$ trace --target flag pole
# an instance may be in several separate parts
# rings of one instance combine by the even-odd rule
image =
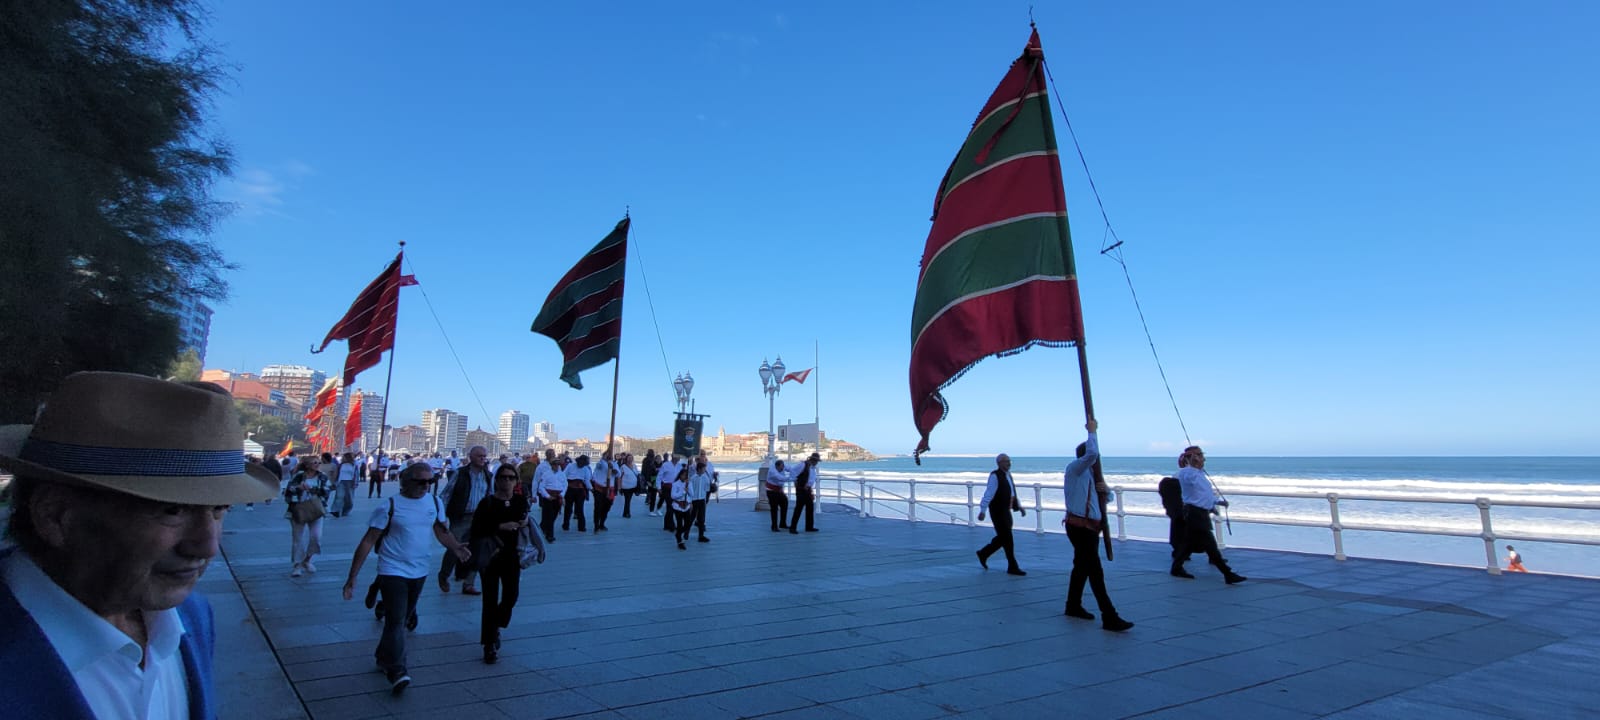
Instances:
[[[1108,497],[1105,493],[1098,492],[1099,488],[1105,486],[1102,460],[1098,456],[1092,468],[1101,519],[1103,544],[1107,561],[1114,560],[1109,518],[1106,513]],[[1086,422],[1095,420],[1086,349],[1086,333],[1081,330],[1076,342]],[[1057,159],[1054,171],[1050,173],[1056,196],[1062,211],[1056,218],[1057,227],[1067,249],[1068,257],[1072,257],[1070,229],[1065,211],[1066,206],[1064,184]],[[1047,100],[1039,105],[1050,148],[1055,149],[1055,137],[1050,106]],[[1040,47],[1030,72],[1037,74],[1043,71],[1044,56]],[[1078,308],[1081,326],[1081,299]],[[1030,26],[1037,32],[1036,28],[1031,21]]]
[[[619,334],[617,355],[613,360],[614,366],[613,395],[610,422],[608,433],[607,454],[611,456],[607,464],[607,479],[608,493],[612,493],[613,499],[615,490],[611,483],[612,473],[616,463],[615,444],[615,426],[617,410],[617,405],[620,383],[620,336]]]
[[[387,413],[391,404],[391,394],[394,357],[398,343],[398,332],[396,332],[390,346],[384,397],[384,407],[380,417],[380,432],[377,449],[380,459],[385,452],[384,448],[385,432],[387,428]],[[403,259],[405,241],[399,241],[400,253]],[[398,324],[398,293],[397,291],[396,304],[396,327]],[[401,271],[403,275],[403,266]]]

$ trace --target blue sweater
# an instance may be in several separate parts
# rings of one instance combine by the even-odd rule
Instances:
[[[9,587],[0,583],[0,679],[0,713],[7,717],[28,718],[54,718],[62,720],[96,720],[71,674],[39,626],[22,608]],[[186,673],[191,720],[213,720],[212,666],[215,637],[211,607],[199,593],[191,593],[178,610],[185,628],[180,647]],[[4,559],[12,550],[0,550],[0,559]]]

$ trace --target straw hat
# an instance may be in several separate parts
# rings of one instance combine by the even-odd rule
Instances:
[[[105,372],[81,372],[68,376],[49,400],[34,425],[0,426],[0,468],[37,480],[106,489],[162,502],[195,505],[223,505],[261,501],[277,495],[278,479],[262,466],[246,464],[242,450],[242,436],[232,398],[221,387],[210,383],[178,383],[139,375]]]

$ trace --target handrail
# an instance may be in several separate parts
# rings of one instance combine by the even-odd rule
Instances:
[[[1268,518],[1245,513],[1232,513],[1228,520],[1243,523],[1278,526],[1324,528],[1332,532],[1334,559],[1346,560],[1342,534],[1346,530],[1480,538],[1484,543],[1486,572],[1495,575],[1501,574],[1495,542],[1502,540],[1600,546],[1600,536],[1587,536],[1498,532],[1493,529],[1491,510],[1496,507],[1584,510],[1600,511],[1600,503],[1569,503],[1528,500],[1495,500],[1485,497],[1470,498],[1391,494],[1349,494],[1309,491],[1268,492],[1244,490],[1229,493],[1234,497],[1261,497],[1278,499],[1325,500],[1329,506],[1328,521],[1293,518]],[[966,506],[968,527],[975,526],[974,481],[915,479],[880,481],[886,484],[907,485],[910,491],[904,496],[867,479],[859,471],[852,477],[840,474],[821,476],[824,483],[830,476],[835,479],[835,497],[842,503],[845,498],[844,483],[852,480],[860,490],[850,496],[860,502],[862,518],[873,516],[869,509],[905,504],[904,517],[911,522],[918,522],[918,507],[940,513],[956,523],[960,520],[943,506]],[[1474,506],[1479,510],[1479,529],[1475,531],[1444,528],[1428,528],[1386,523],[1344,522],[1340,516],[1340,501],[1446,504]],[[1116,520],[1118,540],[1126,540],[1126,517],[1166,518],[1165,512],[1127,509],[1123,500],[1128,493],[1159,494],[1154,488],[1128,488],[1120,485],[1111,487],[1116,509],[1110,513]],[[1018,484],[1018,497],[1023,495],[1022,489],[1031,487],[1036,533],[1045,533],[1043,512],[1065,512],[1065,505],[1046,504],[1043,500],[1044,483]],[[917,485],[966,487],[966,500],[918,498]],[[1223,545],[1222,518],[1212,517],[1219,545]]]

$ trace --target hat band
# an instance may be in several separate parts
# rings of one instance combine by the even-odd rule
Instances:
[[[244,473],[244,458],[242,450],[223,450],[219,451],[163,449],[115,448],[77,445],[29,438],[18,455],[21,459],[67,473],[108,476],[203,477],[237,475]]]

